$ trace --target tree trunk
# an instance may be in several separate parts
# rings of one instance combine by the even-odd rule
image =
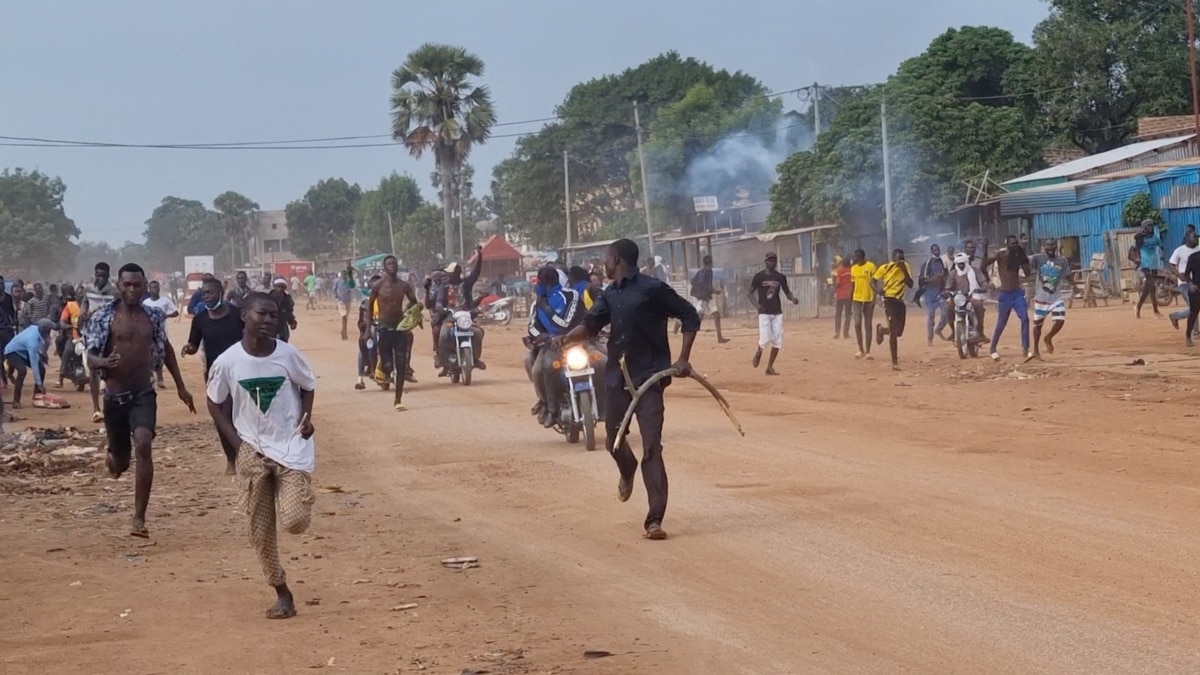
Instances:
[[[444,226],[444,255],[447,260],[452,259],[457,248],[456,244],[457,238],[456,228],[452,213],[453,192],[452,177],[452,167],[443,162],[437,166],[440,177],[441,199],[443,208]]]

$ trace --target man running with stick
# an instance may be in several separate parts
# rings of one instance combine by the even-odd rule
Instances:
[[[691,373],[689,358],[701,322],[696,309],[664,282],[638,272],[638,244],[628,239],[619,239],[608,247],[605,263],[607,276],[613,280],[585,317],[583,323],[554,341],[567,344],[581,342],[594,336],[604,327],[611,325],[608,366],[605,371],[605,418],[608,448],[619,468],[618,498],[623,502],[630,498],[638,462],[626,441],[614,448],[615,436],[632,399],[632,388],[638,387],[653,375],[672,366],[667,331],[668,319],[681,319],[683,336],[679,357],[674,366],[684,378]],[[641,467],[650,509],[644,523],[645,537],[652,540],[663,540],[668,536],[661,526],[667,506],[668,487],[661,442],[664,413],[663,389],[671,383],[668,377],[647,390],[638,402],[636,413],[643,446]],[[620,363],[625,365],[631,382],[624,381]]]
[[[194,414],[194,400],[185,385],[166,332],[165,315],[157,308],[144,305],[142,301],[146,291],[146,278],[141,266],[131,263],[120,268],[117,281],[117,299],[99,306],[93,305],[86,332],[87,357],[89,365],[105,385],[103,415],[108,441],[106,466],[113,479],[118,478],[129,468],[132,454],[136,454],[135,502],[130,535],[148,539],[145,517],[153,481],[152,441],[155,434],[157,407],[153,370],[156,365],[164,362],[176,385],[178,396]]]
[[[265,612],[268,619],[286,619],[296,615],[295,603],[278,553],[277,520],[284,530],[295,535],[306,531],[311,521],[311,508],[314,501],[311,478],[315,463],[312,414],[316,380],[308,360],[293,346],[276,338],[280,317],[276,300],[263,293],[251,293],[244,301],[240,314],[245,326],[243,341],[231,347],[214,361],[207,385],[207,408],[221,434],[237,449],[237,471],[241,508],[249,520],[249,539],[257,555],[265,580],[277,593],[276,603]]]
[[[383,275],[371,288],[368,307],[373,308],[378,302],[378,364],[376,368],[376,380],[382,384],[390,377],[394,390],[394,408],[397,412],[407,410],[402,402],[403,392],[409,369],[409,357],[413,336],[411,330],[403,330],[401,324],[408,310],[419,304],[412,286],[398,276],[398,260],[389,254],[383,261]]]

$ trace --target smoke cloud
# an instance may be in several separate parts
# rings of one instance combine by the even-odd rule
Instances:
[[[721,208],[733,207],[738,187],[748,192],[748,202],[765,201],[770,188],[778,179],[777,167],[791,154],[811,148],[813,141],[812,130],[800,115],[789,112],[778,119],[772,132],[764,134],[738,133],[720,140],[714,146],[691,162],[687,169],[684,185],[689,197],[715,195],[719,197]]]

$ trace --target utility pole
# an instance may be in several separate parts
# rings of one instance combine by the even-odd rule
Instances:
[[[821,126],[820,107],[821,89],[819,83],[814,83],[813,88],[814,131],[814,140],[818,137],[821,132]]]
[[[633,107],[637,137],[638,153],[641,177],[648,241],[649,256],[653,257],[654,253],[654,245],[651,219],[648,180],[642,145],[642,129],[640,125],[640,121],[638,105],[635,100]]]
[[[393,221],[390,212],[388,212],[387,215],[389,229],[389,233],[390,251],[392,256],[395,257],[395,247],[394,234]]]
[[[564,183],[564,205],[566,224],[566,238],[565,238],[568,260],[570,256],[570,249],[573,239],[572,232],[569,173],[568,152],[564,150],[563,155]]]
[[[890,258],[893,246],[892,194],[891,189],[891,182],[889,158],[888,131],[886,103],[886,98],[881,103],[882,142],[885,206],[885,221],[887,245],[887,254]]]
[[[1193,0],[1185,0],[1187,25],[1191,84],[1194,125],[1196,137],[1192,140],[1200,147],[1200,87],[1198,87],[1196,52],[1195,22]]]

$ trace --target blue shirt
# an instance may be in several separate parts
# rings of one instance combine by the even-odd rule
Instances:
[[[1139,269],[1152,270],[1159,270],[1162,266],[1162,260],[1161,239],[1156,228],[1154,228],[1151,235],[1146,236],[1142,238],[1142,243],[1139,251],[1141,263],[1140,261]]]
[[[548,333],[552,335],[563,334],[573,327],[579,317],[579,296],[577,292],[556,285],[544,290],[544,295],[550,308],[549,312],[541,308],[537,308],[539,322],[546,328]]]
[[[202,296],[202,289],[197,289],[192,296],[188,303],[188,313],[191,315],[195,315],[199,313],[200,309],[204,307]]]
[[[4,355],[15,354],[21,355],[28,361],[33,372],[35,384],[39,387],[43,385],[40,365],[41,355],[46,346],[46,342],[36,325],[32,325],[22,331],[9,341],[4,350]]]

